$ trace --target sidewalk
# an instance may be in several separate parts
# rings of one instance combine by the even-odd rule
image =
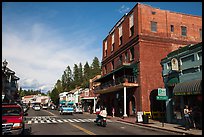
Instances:
[[[136,123],[136,118],[134,117],[128,117],[123,119],[118,117],[107,116],[107,119],[116,120],[116,121],[120,121],[132,124],[134,124],[147,127],[151,128],[164,130],[169,131],[180,133],[184,135],[202,135],[202,131],[203,130],[193,129],[186,131],[183,126],[177,124],[163,123],[163,127],[162,124],[160,121],[158,121],[150,119],[149,118],[149,122],[145,124],[143,123]]]

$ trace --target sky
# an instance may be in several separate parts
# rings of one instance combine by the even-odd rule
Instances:
[[[125,13],[128,13],[138,2],[4,2],[2,5],[2,61],[7,60],[9,68],[14,71],[16,76],[20,78],[18,82],[20,88],[27,89],[40,90],[45,93],[53,88],[58,79],[60,79],[67,66],[70,66],[73,71],[74,64],[82,63],[83,67],[87,61],[90,66],[95,56],[101,63],[102,57],[102,43],[108,34],[109,32]],[[149,5],[153,7],[176,12],[202,16],[202,2],[139,2],[141,3]]]

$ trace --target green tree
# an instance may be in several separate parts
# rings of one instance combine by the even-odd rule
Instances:
[[[82,84],[83,80],[83,70],[82,65],[83,64],[79,63],[79,69],[78,67],[79,71],[78,74],[79,72],[79,80],[80,86]]]
[[[49,93],[49,95],[54,104],[58,105],[59,103],[59,93],[56,87]]]
[[[73,73],[74,84],[75,86],[79,86],[80,85],[79,76],[79,70],[77,64],[74,64],[74,68]]]
[[[94,57],[91,67],[91,78],[92,78],[97,75],[101,74],[101,68],[100,63],[97,57]]]
[[[56,84],[55,85],[56,88],[58,92],[59,93],[63,92],[62,84],[61,80],[58,79]]]
[[[84,71],[83,76],[83,80],[82,87],[85,88],[89,87],[89,83],[90,75],[91,70],[89,65],[87,61],[84,66],[83,73]]]

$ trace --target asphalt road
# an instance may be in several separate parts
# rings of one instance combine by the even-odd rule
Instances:
[[[26,126],[25,135],[178,135],[180,134],[159,130],[150,129],[134,125],[120,122],[107,119],[107,125],[106,127],[102,127],[98,126],[93,122],[95,119],[95,115],[85,114],[62,115],[61,116],[57,110],[44,110],[36,111],[31,108],[28,111],[28,116],[26,116]],[[31,130],[28,129],[31,128]]]

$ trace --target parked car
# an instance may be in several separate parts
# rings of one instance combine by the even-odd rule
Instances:
[[[27,104],[23,103],[22,108],[23,106],[23,111],[26,112],[29,110],[29,106]]]
[[[25,120],[24,116],[26,116],[29,114],[26,112],[24,112],[22,106],[18,104],[2,104],[2,135],[6,135],[9,134],[14,135],[18,135],[23,134],[23,133],[25,129]]]
[[[34,110],[39,111],[41,109],[40,105],[34,105],[33,108]]]
[[[42,108],[44,109],[48,109],[48,105],[44,104],[43,104]]]
[[[83,114],[82,106],[76,106],[74,110],[75,113],[78,113]]]

